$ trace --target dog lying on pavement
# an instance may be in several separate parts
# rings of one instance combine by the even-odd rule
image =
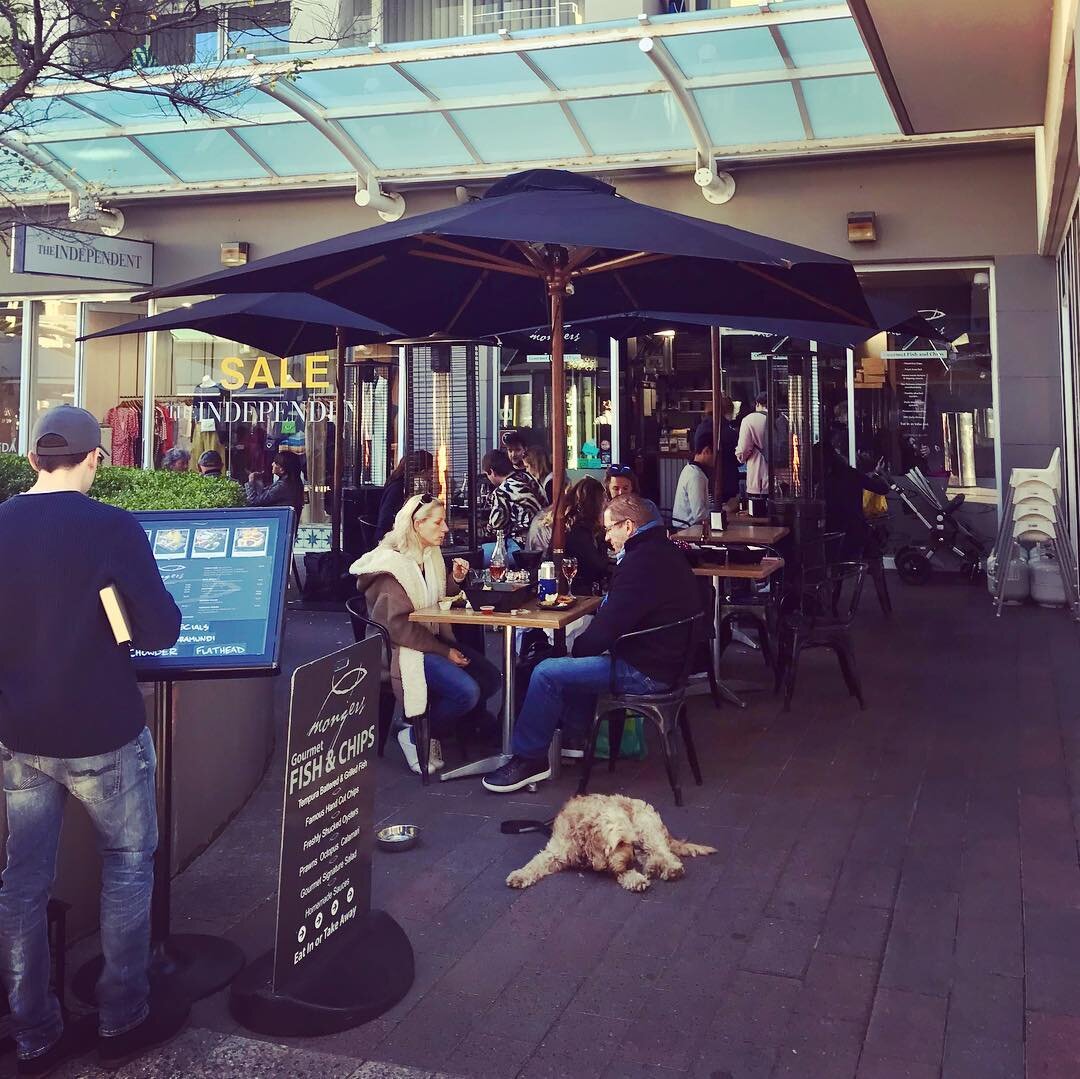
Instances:
[[[562,808],[552,825],[552,835],[545,848],[520,869],[509,874],[506,884],[514,888],[525,888],[562,869],[581,868],[614,874],[619,884],[628,891],[641,892],[650,886],[652,878],[675,881],[686,872],[680,857],[694,857],[716,853],[716,848],[675,839],[671,836],[656,809],[644,801],[620,795],[593,794],[573,797]]]

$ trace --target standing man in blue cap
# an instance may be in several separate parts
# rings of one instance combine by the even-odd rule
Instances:
[[[46,908],[54,877],[64,805],[70,794],[82,803],[95,828],[102,857],[100,931],[105,966],[97,985],[99,1053],[105,1067],[115,1067],[178,1033],[186,1019],[187,1004],[150,1000],[148,977],[151,897],[157,836],[154,750],[128,647],[117,645],[98,592],[114,584],[125,602],[135,647],[151,651],[171,647],[179,636],[181,613],[163,584],[145,532],[132,514],[86,497],[103,456],[98,421],[86,410],[63,405],[47,410],[34,426],[29,459],[38,476],[32,490],[0,504],[0,606],[11,623],[0,639],[0,754],[8,832],[0,901],[0,976],[6,989],[17,1043],[19,1076],[44,1076],[90,1047],[94,1032],[84,1023],[65,1026],[51,982]]]

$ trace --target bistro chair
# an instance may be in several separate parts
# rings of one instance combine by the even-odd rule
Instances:
[[[801,591],[797,597],[787,596],[793,608],[782,613],[780,619],[780,642],[774,688],[778,693],[783,683],[785,688],[784,711],[789,711],[795,687],[799,660],[803,650],[826,647],[835,653],[846,685],[862,709],[866,707],[854,658],[850,628],[858,608],[867,567],[866,562],[839,562],[816,569],[803,571]]]
[[[685,743],[688,760],[697,785],[702,785],[702,777],[686,711],[687,684],[697,651],[694,646],[701,631],[701,621],[703,614],[661,626],[620,635],[610,651],[610,692],[598,699],[578,793],[585,795],[591,773],[601,721],[609,716],[609,772],[614,770],[621,742],[626,710],[632,710],[645,716],[655,724],[660,734],[668,777],[677,807],[683,804],[682,791],[678,774],[677,745],[680,732]],[[660,633],[686,634],[684,667],[670,689],[656,694],[627,694],[619,692],[616,682],[616,663],[627,642]]]

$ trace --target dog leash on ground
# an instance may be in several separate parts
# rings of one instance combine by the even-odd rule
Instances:
[[[501,833],[509,835],[532,833],[540,833],[550,838],[555,817],[547,821],[531,820],[507,820],[502,822],[500,826]]]

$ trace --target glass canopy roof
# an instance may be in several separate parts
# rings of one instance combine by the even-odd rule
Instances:
[[[302,182],[340,183],[492,176],[535,162],[589,169],[695,162],[695,152],[728,161],[746,153],[900,133],[896,120],[846,3],[786,0],[751,12],[740,8],[430,42],[292,55],[258,64],[245,57],[215,65],[214,116],[191,110],[184,116],[169,101],[121,89],[77,91],[51,86],[0,125],[0,189],[23,202],[46,198],[68,185],[100,196],[264,186]]]

